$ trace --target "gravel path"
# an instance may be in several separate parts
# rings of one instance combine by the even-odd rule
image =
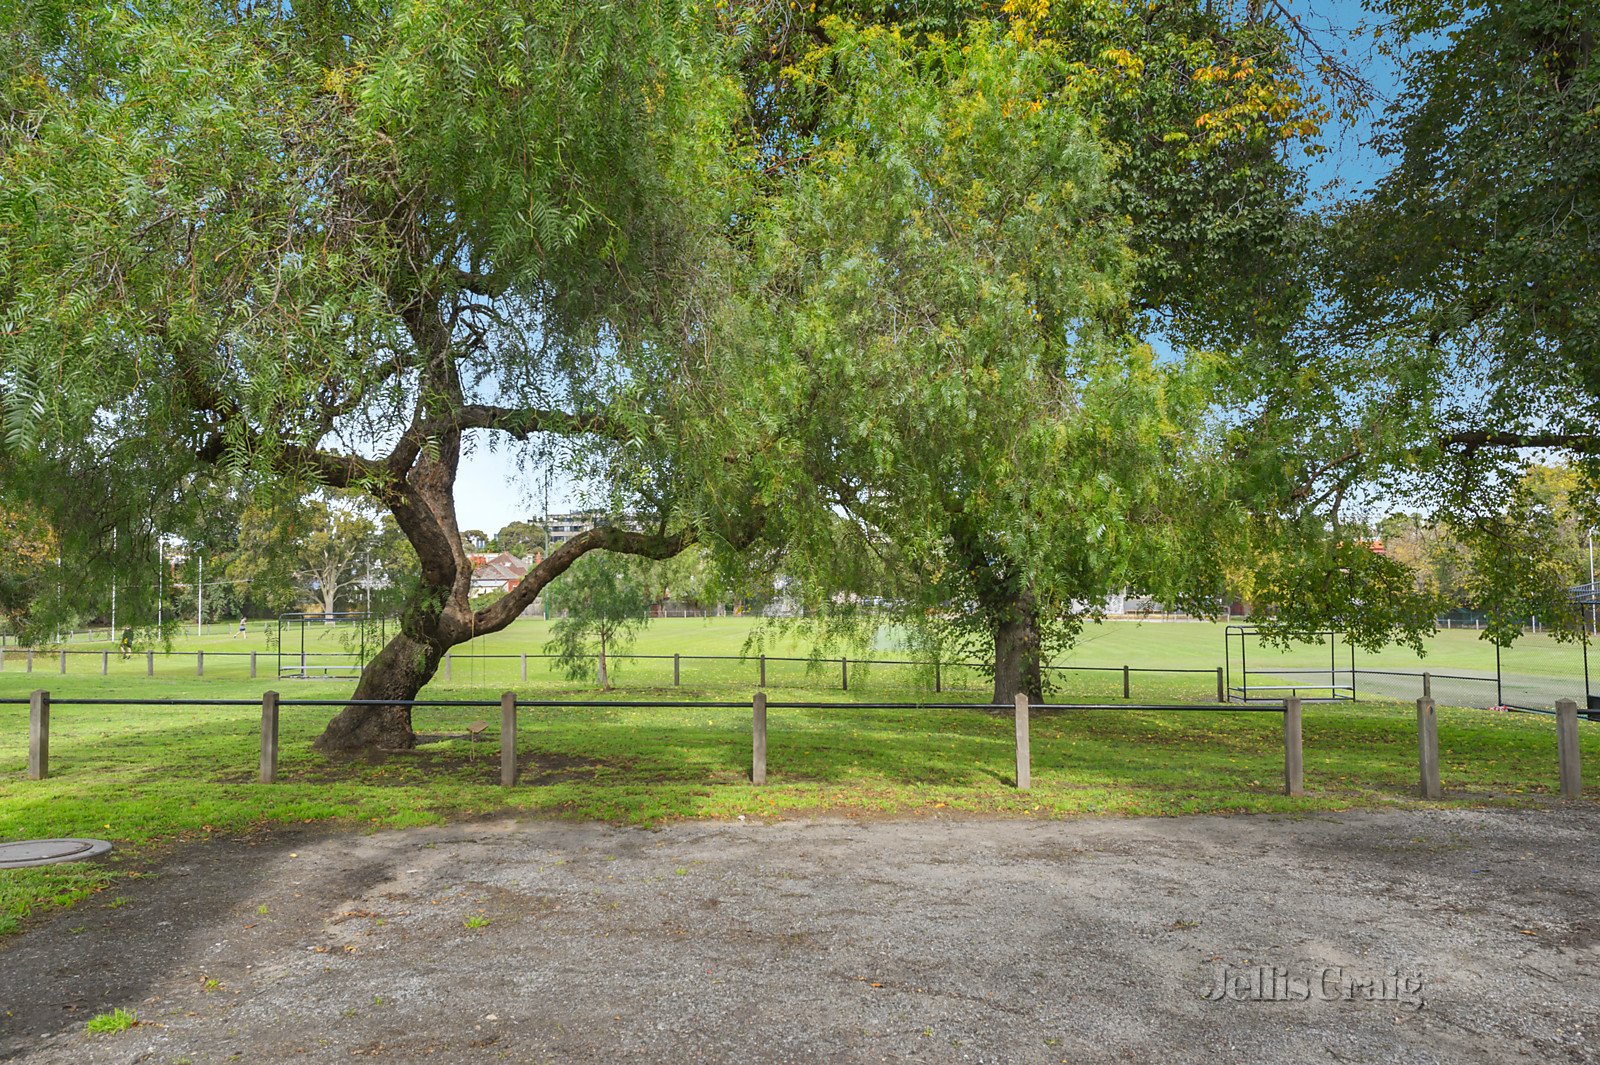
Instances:
[[[1316,816],[1047,821],[950,819],[696,823],[650,831],[584,823],[499,820],[365,836],[318,828],[188,846],[124,892],[120,906],[103,897],[0,943],[0,1056],[35,1062],[511,1061],[792,1062],[1600,1061],[1600,807],[1588,803],[1533,811],[1405,811]],[[141,1024],[117,1035],[86,1035],[85,1021],[115,1006],[137,1009]]]

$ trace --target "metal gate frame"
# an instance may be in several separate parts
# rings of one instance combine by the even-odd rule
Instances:
[[[1327,673],[1330,684],[1304,685],[1313,690],[1328,690],[1330,695],[1303,697],[1298,695],[1298,687],[1291,685],[1255,686],[1256,692],[1276,692],[1280,694],[1251,695],[1247,656],[1247,637],[1259,635],[1260,630],[1255,626],[1230,625],[1225,628],[1225,701],[1245,703],[1282,701],[1285,691],[1304,702],[1355,702],[1357,698],[1354,646],[1348,643],[1344,645],[1349,656],[1349,685],[1338,683],[1337,673],[1341,671],[1337,665],[1341,630],[1322,630],[1309,635],[1327,637],[1330,662]],[[1232,683],[1232,646],[1235,636],[1240,642],[1240,685]],[[1294,669],[1270,671],[1279,674],[1302,672],[1323,672],[1320,667],[1313,671]]]

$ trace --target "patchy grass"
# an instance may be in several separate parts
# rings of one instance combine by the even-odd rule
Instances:
[[[1011,717],[970,709],[873,709],[856,704],[887,695],[882,690],[778,690],[769,709],[769,785],[751,787],[749,689],[664,687],[628,693],[632,698],[740,700],[738,708],[523,708],[519,738],[523,783],[510,791],[499,787],[497,715],[493,707],[419,709],[414,724],[427,741],[416,750],[355,761],[331,761],[310,749],[331,708],[286,706],[282,712],[280,783],[257,784],[259,710],[254,706],[71,705],[67,698],[257,698],[269,681],[0,674],[0,697],[21,697],[34,685],[53,693],[50,779],[26,781],[27,707],[0,704],[0,839],[83,835],[111,839],[118,848],[103,861],[0,873],[0,932],[15,930],[30,913],[68,906],[95,894],[114,907],[118,881],[143,875],[163,845],[293,821],[339,820],[379,829],[503,811],[649,824],[677,818],[785,817],[832,811],[863,816],[941,812],[1043,817],[1311,811],[1413,802],[1417,780],[1414,711],[1396,703],[1308,705],[1304,728],[1306,797],[1282,796],[1282,719],[1271,713],[1100,710],[1036,714],[1032,725],[1033,789],[1016,792]],[[1551,718],[1446,709],[1440,712],[1441,767],[1450,804],[1534,802],[1557,788],[1555,737]],[[1180,681],[1151,683],[1141,695],[1154,701],[1205,698]],[[282,682],[285,697],[336,697],[349,691],[344,685]],[[497,690],[435,685],[428,696],[493,699]],[[1579,726],[1587,760],[1600,754],[1600,726]],[[526,699],[572,697],[568,687],[521,687]],[[1063,699],[1104,699],[1105,692],[1088,685],[1059,693]],[[794,701],[839,701],[847,704],[823,709],[785,708]],[[466,726],[479,719],[491,724],[475,744]]]
[[[91,1034],[115,1034],[136,1026],[138,1021],[136,1012],[115,1008],[112,1012],[97,1015],[86,1022],[86,1031]]]

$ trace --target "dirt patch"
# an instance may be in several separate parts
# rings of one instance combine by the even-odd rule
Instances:
[[[495,819],[365,836],[320,825],[181,847],[151,875],[118,888],[125,902],[93,901],[0,943],[0,1057],[39,1062],[402,1061],[1060,1061],[1600,1061],[1600,955],[1592,889],[1600,875],[1600,807],[1583,804],[1537,810],[1363,812],[1312,817],[1223,817],[1055,822],[1009,819],[816,820],[686,824],[655,831],[583,823]],[[85,1021],[114,1007],[138,1010],[140,1025],[118,1035],[88,1036]]]

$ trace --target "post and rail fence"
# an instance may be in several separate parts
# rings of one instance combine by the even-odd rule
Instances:
[[[1214,704],[1032,703],[1022,694],[1012,704],[867,702],[837,703],[810,701],[771,702],[766,691],[756,691],[750,701],[584,700],[520,700],[514,691],[506,691],[497,702],[480,700],[396,700],[286,699],[272,689],[258,699],[102,699],[71,697],[56,699],[40,688],[24,699],[0,698],[0,704],[27,704],[29,733],[27,778],[44,781],[50,774],[52,708],[111,705],[212,706],[260,706],[258,781],[267,785],[279,780],[279,718],[284,707],[328,707],[352,705],[471,708],[500,707],[500,784],[509,788],[518,784],[520,766],[517,749],[518,717],[520,708],[563,709],[608,708],[751,709],[751,785],[768,784],[769,710],[946,710],[1010,712],[1013,718],[1015,771],[1012,783],[1020,791],[1033,787],[1030,717],[1037,712],[1065,713],[1106,711],[1268,713],[1282,714],[1284,795],[1304,796],[1303,700],[1290,696],[1277,705],[1262,703],[1220,703]],[[1560,699],[1555,710],[1559,791],[1564,799],[1580,799],[1582,791],[1577,703]],[[1421,798],[1435,801],[1444,797],[1440,777],[1438,719],[1432,699],[1417,699],[1416,710]]]
[[[264,692],[260,699],[120,698],[53,697],[42,688],[25,699],[0,698],[0,704],[26,704],[29,708],[28,779],[43,780],[49,776],[51,708],[112,705],[226,707],[260,706],[258,780],[267,785],[279,779],[280,721],[283,708],[364,705],[421,708],[485,708],[497,706],[501,709],[500,756],[501,784],[509,788],[518,782],[520,765],[516,747],[519,709],[655,708],[724,709],[751,708],[751,784],[761,785],[768,783],[768,710],[934,710],[1011,712],[1014,720],[1015,767],[1014,786],[1023,791],[1032,787],[1030,719],[1034,712],[1062,713],[1129,710],[1155,712],[1263,712],[1284,714],[1285,794],[1303,795],[1301,776],[1300,701],[1288,698],[1282,706],[1223,704],[1031,703],[1020,694],[1013,704],[872,702],[838,703],[811,701],[770,702],[767,692],[757,691],[749,702],[641,700],[520,700],[515,692],[506,691],[497,702],[478,700],[369,700],[284,698],[275,689]]]

